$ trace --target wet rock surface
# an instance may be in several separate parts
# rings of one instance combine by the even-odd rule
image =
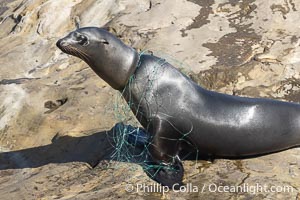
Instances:
[[[141,51],[151,51],[155,55],[165,58],[205,88],[229,94],[253,97],[263,97],[296,102],[300,101],[299,85],[300,59],[300,26],[297,25],[300,20],[300,0],[255,1],[249,0],[196,1],[192,0],[153,0],[107,1],[85,0],[63,1],[43,0],[6,0],[0,2],[0,152],[0,199],[196,199],[300,199],[300,149],[296,148],[265,156],[240,160],[230,160],[220,159],[212,161],[192,160],[184,160],[185,174],[184,182],[198,188],[198,191],[174,192],[146,192],[140,191],[126,192],[126,185],[130,184],[134,186],[138,184],[155,185],[147,176],[139,165],[131,162],[120,162],[109,157],[113,153],[111,130],[120,119],[116,114],[115,105],[124,105],[119,99],[119,94],[98,77],[80,60],[62,53],[55,45],[58,38],[75,29],[76,25],[85,26],[105,26],[126,43]],[[215,186],[257,186],[265,186],[269,191],[252,191],[213,192]],[[279,190],[286,186],[286,191],[275,192],[269,190],[275,187]],[[134,116],[128,117],[128,123],[135,124]]]

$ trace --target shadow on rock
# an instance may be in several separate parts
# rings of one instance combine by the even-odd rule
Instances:
[[[88,163],[91,167],[95,167],[101,160],[114,160],[122,162],[128,162],[143,165],[149,158],[148,146],[150,145],[151,137],[144,129],[118,123],[110,130],[95,133],[87,136],[77,137],[68,136],[54,137],[51,144],[43,146],[36,147],[14,151],[6,152],[0,152],[0,170],[11,169],[36,168],[52,163],[56,163],[83,162]],[[195,156],[185,157],[185,160],[190,159],[195,161]],[[185,155],[190,154],[188,151]]]
[[[56,163],[83,162],[88,163],[92,168],[98,165],[101,160],[113,160],[123,162],[127,162],[139,164],[143,167],[149,160],[149,156],[148,147],[151,142],[151,135],[147,133],[144,129],[133,127],[129,125],[125,125],[121,123],[118,123],[110,130],[99,132],[86,136],[78,137],[67,136],[57,137],[56,136],[52,139],[52,143],[48,145],[14,151],[6,152],[0,152],[0,170],[11,169],[36,168],[52,163]],[[200,159],[207,160],[208,158],[197,153],[190,149],[186,151],[181,151],[182,155],[180,157],[184,160],[193,160]]]
[[[83,162],[88,163],[91,167],[95,167],[101,160],[112,160],[111,156],[115,151],[115,142],[113,138],[115,138],[115,134],[114,130],[117,125],[108,131],[97,132],[93,134],[88,136],[78,137],[64,136],[60,137],[54,137],[51,144],[43,146],[36,147],[20,150],[8,152],[4,152],[0,153],[0,170],[10,169],[34,168],[53,163]]]

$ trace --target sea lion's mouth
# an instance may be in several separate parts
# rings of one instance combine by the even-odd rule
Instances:
[[[67,54],[75,56],[87,62],[89,61],[90,56],[81,50],[75,47],[61,39],[57,41],[56,46],[65,53],[67,53]]]

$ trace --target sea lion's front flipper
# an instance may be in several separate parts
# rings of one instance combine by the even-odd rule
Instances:
[[[176,156],[174,163],[166,164],[161,163],[161,164],[151,162],[144,166],[144,170],[150,178],[156,181],[164,186],[168,186],[168,187],[176,190],[180,188],[179,187],[183,185],[183,181],[182,183],[184,173],[184,169],[182,164],[180,160]]]
[[[168,120],[159,118],[156,118],[151,121],[151,125],[148,131],[151,133],[152,137],[151,143],[149,145],[149,152],[148,161],[143,168],[149,177],[155,180],[165,186],[172,187],[175,189],[182,185],[182,181],[184,173],[183,166],[178,156],[178,150],[181,144],[179,140],[177,140],[179,134],[180,134]]]

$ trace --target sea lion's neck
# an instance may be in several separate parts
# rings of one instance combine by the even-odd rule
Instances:
[[[126,57],[125,56],[124,64],[121,72],[119,73],[124,73],[122,79],[118,79],[114,81],[118,82],[121,87],[116,88],[112,87],[115,89],[122,91],[128,83],[128,82],[130,78],[135,72],[137,68],[139,63],[139,59],[140,57],[139,53],[132,48],[130,48],[131,53]]]
[[[100,77],[106,82],[113,88],[117,90],[122,91],[125,87],[128,81],[135,71],[138,65],[139,55],[133,48],[128,47],[125,51],[123,48],[122,52],[118,55],[112,55],[116,57],[112,59],[108,58],[104,59],[106,60],[101,60],[101,62],[92,63],[88,63],[92,69],[96,72],[96,74]]]

